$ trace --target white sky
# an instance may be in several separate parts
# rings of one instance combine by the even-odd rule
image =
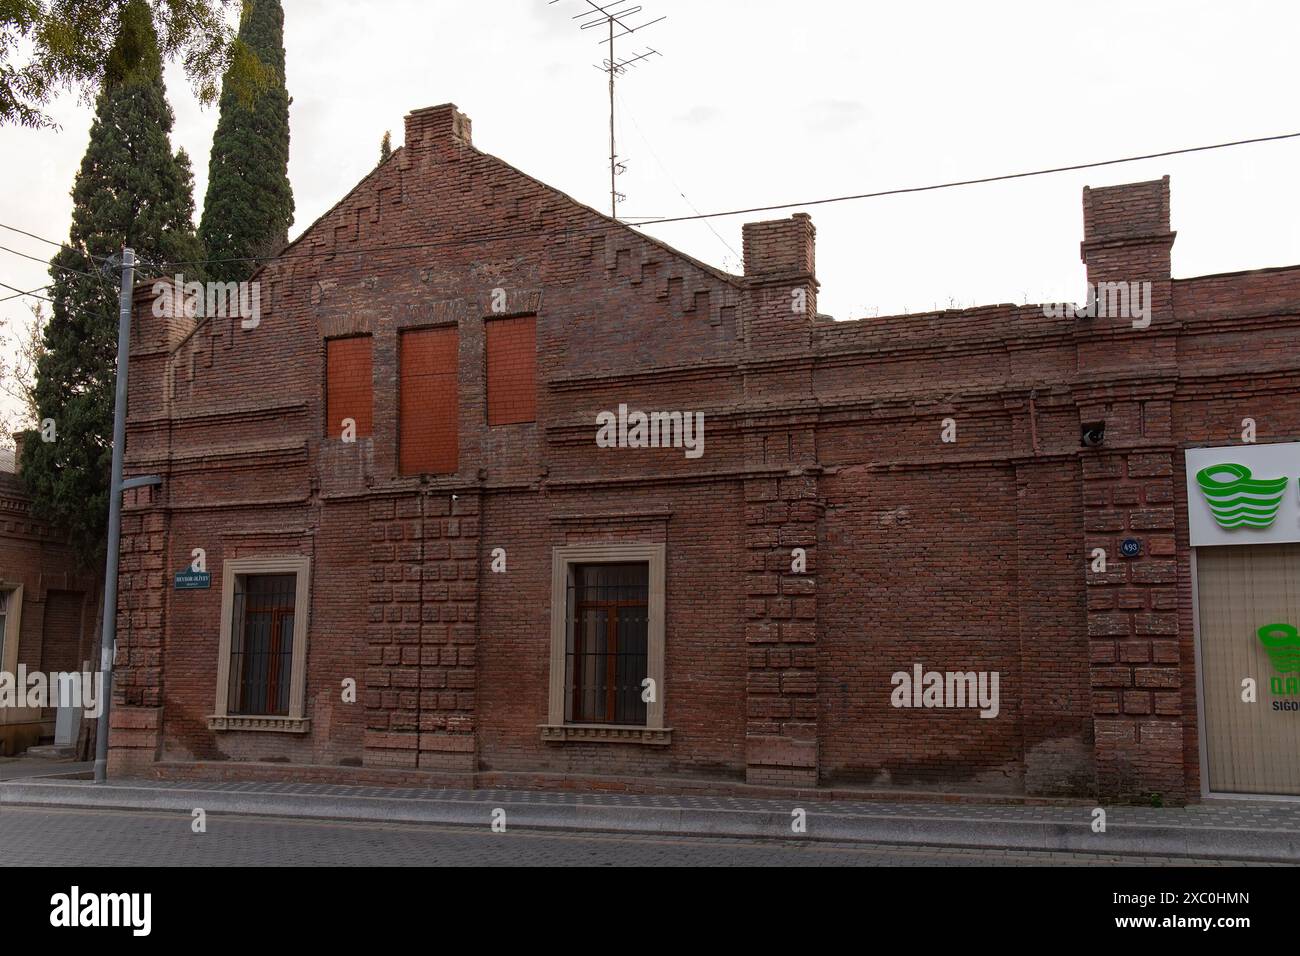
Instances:
[[[625,217],[677,215],[706,212],[1037,169],[1300,130],[1294,104],[1300,85],[1299,6],[1290,2],[1135,0],[877,3],[860,0],[645,0],[645,16],[668,15],[620,52],[650,44],[665,54],[621,80],[620,152],[630,167],[619,180]],[[451,100],[473,119],[475,144],[602,211],[608,206],[607,97],[595,32],[576,29],[583,0],[373,0],[284,0],[292,138],[290,172],[297,208],[293,237],[338,200],[373,166],[386,128],[400,145],[404,113]],[[1081,188],[1171,175],[1176,277],[1300,263],[1300,175],[1300,139],[1019,181],[815,207],[821,311],[842,319],[977,304],[1083,298]],[[92,111],[69,95],[52,105],[61,131],[0,128],[0,220],[56,240],[68,237],[73,179],[86,145]],[[167,71],[169,98],[177,118],[172,140],[191,154],[201,204],[217,110],[199,107],[178,67]],[[739,272],[740,226],[745,219],[787,216],[731,217],[701,222],[655,227],[652,233],[705,261]],[[49,281],[45,266],[0,251],[0,281],[26,290]],[[6,231],[0,244],[47,259],[52,248]],[[21,319],[27,312],[16,300],[0,305],[0,319]]]

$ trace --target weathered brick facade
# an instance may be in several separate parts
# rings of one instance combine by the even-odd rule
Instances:
[[[128,499],[121,592],[131,620],[120,639],[112,771],[605,787],[904,787],[1018,794],[1199,797],[1195,681],[1181,447],[1230,439],[1246,413],[1272,436],[1300,436],[1300,401],[1292,388],[1300,323],[1300,268],[1172,281],[1168,180],[1085,191],[1082,253],[1090,281],[1152,282],[1152,322],[1047,316],[1041,306],[1005,306],[839,322],[817,314],[813,223],[804,215],[744,227],[745,275],[726,275],[606,218],[471,146],[468,119],[447,105],[408,115],[405,145],[261,273],[261,323],[152,317],[150,289],[141,289],[133,349],[127,472],[162,474],[163,486]],[[664,712],[670,743],[546,740],[553,548],[614,542],[666,545]],[[312,560],[305,733],[212,729],[224,559],[286,553]],[[705,454],[596,447],[596,415],[620,407],[705,413]],[[942,671],[998,671],[1000,713],[891,707],[891,675],[919,664]],[[326,341],[369,335],[374,425],[352,444],[327,412]],[[489,356],[517,364],[522,330],[535,330],[536,395],[490,395]],[[206,550],[212,590],[173,591],[169,582],[197,547]],[[455,397],[453,445],[417,423]],[[1103,446],[1082,447],[1081,424],[1105,422]],[[1118,558],[1123,537],[1144,542],[1140,558]],[[1112,555],[1105,574],[1089,570],[1094,547]],[[358,682],[356,704],[340,698],[348,677]],[[489,570],[495,549],[505,550],[506,571]]]
[[[63,535],[32,516],[31,501],[14,472],[0,471],[0,588],[9,593],[4,603],[4,630],[0,634],[0,670],[17,675],[19,667],[41,674],[75,672],[98,666],[97,644],[103,575],[88,567]],[[55,732],[55,708],[0,707],[0,756],[12,756],[44,741],[51,741]]]

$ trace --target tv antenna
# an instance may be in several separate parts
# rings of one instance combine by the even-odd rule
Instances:
[[[655,56],[663,56],[658,50],[648,46],[642,51],[619,59],[615,53],[615,41],[667,19],[663,16],[647,21],[633,24],[633,19],[641,16],[644,8],[640,5],[629,5],[632,0],[620,0],[599,4],[593,0],[582,0],[588,8],[570,19],[582,21],[578,27],[582,30],[603,28],[607,36],[597,43],[607,45],[607,58],[595,67],[608,75],[609,105],[609,146],[611,218],[617,218],[617,205],[627,197],[616,189],[616,177],[627,169],[617,153],[615,135],[615,78]],[[559,0],[549,0],[550,5]]]

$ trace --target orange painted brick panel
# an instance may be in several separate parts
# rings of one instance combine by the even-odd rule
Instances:
[[[448,327],[408,331],[401,334],[399,349],[399,469],[402,474],[454,474],[458,467],[458,333],[455,327]]]
[[[327,410],[325,432],[329,438],[340,438],[343,430],[343,420],[349,418],[356,420],[356,438],[371,437],[373,428],[373,397],[372,340],[369,335],[326,341],[326,398]]]
[[[486,323],[487,401],[488,424],[492,426],[536,421],[536,316],[524,316],[491,320]]]

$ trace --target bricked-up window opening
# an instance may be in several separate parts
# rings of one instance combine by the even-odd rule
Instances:
[[[293,649],[296,575],[241,575],[236,578],[234,596],[235,632],[231,651],[229,713],[235,715],[288,716],[289,710]]]
[[[326,411],[325,436],[336,439],[342,438],[344,419],[353,419],[356,424],[355,437],[360,438],[372,437],[373,428],[373,403],[372,338],[368,335],[326,340]]]
[[[486,334],[487,423],[491,426],[536,422],[536,316],[489,319],[485,324]]]
[[[459,396],[458,389],[458,330],[453,326],[405,331],[399,337],[399,472],[404,475],[425,474],[454,474],[458,469]]]
[[[647,676],[648,564],[642,563],[608,565],[576,565],[572,573],[569,606],[572,610],[566,659],[566,679],[569,722],[627,725],[645,725],[647,712],[642,683]]]

